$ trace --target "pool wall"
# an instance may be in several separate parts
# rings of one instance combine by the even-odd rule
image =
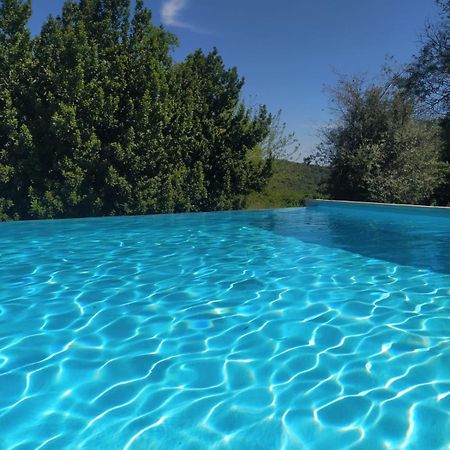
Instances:
[[[311,200],[306,200],[306,207],[321,207],[345,210],[356,209],[360,211],[365,210],[373,212],[385,212],[392,213],[434,216],[450,218],[450,207],[441,207],[417,205],[381,203],[338,200],[324,200],[315,199]]]

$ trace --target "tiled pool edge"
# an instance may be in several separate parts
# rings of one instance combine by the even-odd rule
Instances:
[[[399,204],[369,202],[338,200],[332,200],[312,199],[306,201],[306,207],[316,207],[323,206],[328,208],[351,209],[349,208],[355,209],[356,208],[362,210],[367,209],[373,211],[407,214],[412,214],[429,215],[450,218],[450,207],[427,206],[421,205]]]

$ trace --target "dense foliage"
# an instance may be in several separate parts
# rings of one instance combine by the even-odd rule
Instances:
[[[239,98],[243,83],[235,68],[227,69],[216,50],[208,54],[197,51],[181,63],[174,63],[169,54],[176,40],[173,35],[152,24],[150,11],[138,0],[131,18],[130,0],[94,0],[66,1],[61,16],[48,19],[38,36],[31,38],[27,26],[31,11],[30,0],[1,0],[0,5],[0,219],[69,217],[239,208],[250,191],[262,189],[270,175],[272,159],[270,153],[258,158],[248,156],[269,137],[272,117],[263,106],[255,111],[245,107]]]
[[[335,92],[334,99],[339,112],[336,124],[324,130],[324,138],[316,158],[331,167],[329,189],[335,199],[406,203],[428,203],[443,180],[445,166],[440,159],[441,152],[440,128],[434,123],[417,119],[414,115],[414,103],[395,89],[393,91],[376,86],[364,86],[360,80],[341,81]]]

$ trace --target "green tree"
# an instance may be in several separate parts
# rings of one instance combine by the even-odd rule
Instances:
[[[257,145],[262,143],[269,134],[272,117],[263,106],[254,112],[240,101],[240,94],[244,81],[239,78],[236,68],[226,69],[223,62],[216,49],[208,54],[198,51],[188,57],[185,62],[175,67],[176,83],[180,91],[177,96],[185,112],[185,118],[190,119],[180,127],[180,133],[169,133],[178,136],[180,140],[193,140],[181,146],[182,152],[180,156],[189,168],[195,163],[199,163],[198,168],[204,175],[207,196],[202,199],[200,206],[205,210],[239,208],[244,204],[246,195],[253,190],[261,190],[271,174],[272,159],[270,155],[257,161],[248,156]],[[186,133],[187,126],[192,128]]]
[[[29,86],[34,81],[30,71],[32,63],[32,44],[26,24],[31,14],[30,1],[10,0],[3,0],[0,4],[0,220],[19,217],[21,210],[22,200],[26,195],[24,188],[24,180],[27,174],[28,162],[33,151],[33,139],[27,124],[25,113],[29,105],[25,93]]]
[[[445,166],[440,160],[441,143],[439,127],[435,123],[416,119],[414,113],[414,102],[396,89],[377,86],[365,86],[362,80],[342,80],[334,92],[334,98],[337,114],[336,123],[324,131],[324,138],[314,159],[331,167],[329,189],[334,198],[340,199],[418,204],[430,202],[437,187],[442,183]]]
[[[26,25],[30,12],[30,2],[3,1],[0,13],[0,68],[2,76],[0,95],[0,218],[46,218],[226,209],[240,207],[246,193],[262,188],[270,175],[271,157],[255,161],[248,156],[268,135],[272,118],[263,106],[255,112],[243,105],[240,95],[243,83],[235,68],[227,69],[216,50],[206,55],[199,51],[176,65],[169,55],[177,40],[172,34],[152,24],[150,11],[144,7],[143,0],[137,0],[132,15],[129,0],[95,0],[65,1],[60,16],[48,18],[36,39],[31,40]]]
[[[419,53],[406,68],[405,73],[400,77],[398,83],[403,90],[415,96],[419,103],[422,116],[439,121],[442,129],[442,137],[445,144],[442,149],[442,159],[450,165],[450,0],[436,0],[441,9],[440,18],[436,23],[427,25],[423,38],[423,44]],[[436,192],[436,197],[441,204],[450,204],[450,170],[447,170],[446,181]]]

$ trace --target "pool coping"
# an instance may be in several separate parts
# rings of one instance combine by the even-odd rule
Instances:
[[[359,207],[388,212],[407,213],[417,213],[429,215],[443,215],[450,218],[450,207],[418,205],[386,203],[338,200],[312,199],[310,200],[306,200],[306,207],[313,207],[323,206],[332,207]]]

